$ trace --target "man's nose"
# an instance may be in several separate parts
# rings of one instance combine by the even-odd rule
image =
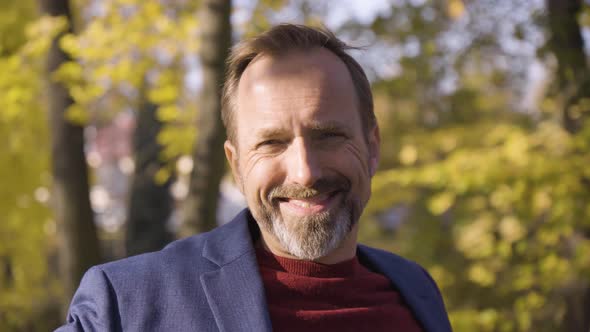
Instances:
[[[303,139],[299,138],[294,140],[289,148],[287,162],[285,166],[287,170],[287,180],[292,183],[296,183],[303,186],[310,187],[315,184],[316,181],[321,178],[321,169],[318,156],[311,145]]]

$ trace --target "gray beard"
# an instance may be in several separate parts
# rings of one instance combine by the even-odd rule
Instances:
[[[321,213],[314,216],[298,218],[290,218],[286,220],[280,216],[279,206],[273,208],[263,207],[262,218],[260,225],[263,229],[274,236],[285,250],[292,255],[300,259],[307,260],[315,260],[325,256],[340,246],[342,242],[349,234],[356,222],[356,218],[354,218],[351,204],[347,204],[343,197],[341,203],[331,211]]]

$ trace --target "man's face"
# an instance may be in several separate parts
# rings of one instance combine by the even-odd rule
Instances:
[[[250,64],[242,76],[237,93],[237,106],[235,117],[237,131],[235,144],[226,141],[225,151],[235,177],[262,232],[268,234],[288,253],[298,258],[312,260],[324,257],[342,244],[356,224],[370,196],[370,181],[377,163],[379,139],[377,127],[364,133],[352,79],[344,63],[327,49],[319,48],[308,52],[296,53],[281,57],[262,56]]]

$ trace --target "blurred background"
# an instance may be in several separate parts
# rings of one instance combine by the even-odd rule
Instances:
[[[409,257],[427,267],[441,288],[455,331],[590,331],[590,166],[590,1],[576,0],[366,0],[362,1],[292,0],[3,0],[0,7],[0,331],[48,331],[64,322],[65,310],[85,270],[92,265],[160,248],[174,239],[206,231],[228,220],[245,205],[227,172],[222,147],[224,132],[219,119],[219,93],[228,47],[281,21],[326,26],[350,44],[365,48],[353,53],[371,78],[383,143],[381,166],[373,182],[374,193],[361,221],[361,241]]]

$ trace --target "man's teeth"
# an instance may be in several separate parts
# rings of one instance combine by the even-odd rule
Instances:
[[[298,200],[290,200],[290,203],[301,207],[308,208],[312,206],[312,203],[304,201]],[[315,205],[314,203],[313,205]]]
[[[307,208],[317,205],[325,200],[328,196],[328,194],[323,194],[317,196],[311,197],[307,199],[288,199],[289,203],[300,207]]]

